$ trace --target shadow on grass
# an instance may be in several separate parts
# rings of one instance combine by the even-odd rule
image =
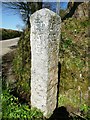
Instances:
[[[69,113],[64,106],[62,106],[54,110],[53,114],[52,115],[48,120],[71,120],[71,116],[70,118]]]

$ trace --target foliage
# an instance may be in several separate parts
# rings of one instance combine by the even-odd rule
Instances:
[[[17,83],[16,87],[17,85],[18,91],[19,89],[19,88],[24,91],[26,92],[30,91],[30,77],[31,71],[30,73],[31,66],[31,62],[30,47],[30,31],[27,29],[23,34],[20,39],[18,43],[18,47],[16,53],[15,52],[15,57],[13,61],[13,69],[16,76]]]
[[[17,98],[12,95],[11,96],[8,90],[4,90],[2,96],[1,94],[2,100],[2,119],[6,119],[4,120],[11,119],[19,119],[26,120],[24,119],[36,120],[40,120],[44,117],[43,116],[39,109],[33,108],[31,109],[28,105],[24,104],[20,104],[18,98]]]
[[[66,10],[60,9],[60,14],[59,12],[61,19],[66,15]]]
[[[85,104],[84,104],[80,106],[80,110],[82,115],[88,120],[90,119],[90,106],[88,106]]]
[[[75,93],[74,92],[72,93],[74,94],[70,95],[74,97],[70,97],[65,95],[60,95],[58,101],[59,99],[58,103],[59,101],[59,106],[63,106],[64,105],[67,109],[69,113],[80,113],[83,118],[87,120],[89,120],[90,118],[90,107],[86,104],[85,104],[84,99],[81,104],[80,101]],[[73,120],[76,119],[74,120],[80,119],[78,117],[80,116],[73,116],[72,114]]]
[[[2,119],[5,120],[15,119],[19,119],[26,120],[24,119],[37,120],[46,120],[45,116],[44,118],[42,113],[39,109],[33,108],[31,108],[26,104],[25,103],[23,104],[20,103],[18,98],[13,96],[14,95],[11,95],[9,90],[3,90],[3,94],[1,94],[2,104]],[[90,108],[88,108],[84,103],[84,106],[81,106],[81,110],[84,110],[85,108],[85,112],[88,112],[86,111],[90,109]],[[88,116],[85,115],[84,117],[88,119],[87,120],[90,118],[88,114]],[[71,119],[73,120],[76,118],[74,117]]]
[[[77,106],[77,104],[79,108],[81,104],[87,104],[88,102],[88,55],[88,43],[89,39],[87,31],[87,28],[90,23],[89,23],[88,19],[78,20],[74,18],[69,18],[71,19],[65,20],[62,24],[62,29],[61,27],[62,35],[60,47],[60,59],[61,65],[60,88],[60,92],[61,96],[65,97],[66,100],[66,98],[68,99],[67,102],[68,102],[74,106]],[[63,105],[65,105],[65,102],[67,101],[62,101]],[[72,104],[73,103],[75,104]]]
[[[84,104],[80,106],[80,110],[85,112],[86,114],[88,111],[89,107],[85,104]]]
[[[13,30],[5,29],[0,29],[0,34],[2,35],[2,40],[11,39],[11,38],[20,37],[22,33],[23,32]],[[3,34],[1,34],[1,33],[2,33]]]
[[[61,65],[60,88],[59,105],[70,105],[74,107],[79,107],[83,108],[84,111],[86,111],[86,107],[84,105],[88,106],[87,105],[88,101],[88,55],[88,44],[89,36],[88,38],[87,28],[90,23],[89,22],[87,19],[79,20],[78,20],[74,18],[69,18],[71,19],[65,20],[62,24],[62,29],[61,27],[62,35],[60,46],[60,59]],[[20,88],[22,87],[24,91],[26,91],[27,92],[30,87],[30,70],[31,64],[30,59],[31,61],[30,48],[30,41],[29,30],[26,30],[23,34],[23,35],[20,39],[14,61],[13,62],[14,67],[14,71],[16,75],[17,82],[17,86]],[[84,107],[81,107],[82,106]]]

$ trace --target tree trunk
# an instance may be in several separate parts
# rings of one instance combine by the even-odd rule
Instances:
[[[82,2],[74,2],[73,7],[72,6],[69,12],[69,13],[66,14],[62,19],[62,21],[66,19],[67,18],[72,17],[75,12],[75,11],[77,8]]]

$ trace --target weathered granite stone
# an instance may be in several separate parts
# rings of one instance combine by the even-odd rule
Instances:
[[[35,107],[41,110],[44,114],[44,116],[49,117],[53,112],[56,107],[57,99],[57,93],[58,75],[58,57],[59,51],[60,33],[60,25],[61,21],[60,16],[53,12],[48,9],[44,8],[36,12],[32,15],[31,16],[30,20],[31,24],[31,33],[30,37],[31,45],[31,103],[32,107]]]

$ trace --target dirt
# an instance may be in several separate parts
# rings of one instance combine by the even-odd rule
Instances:
[[[11,84],[15,82],[15,76],[13,72],[12,67],[13,63],[12,62],[14,57],[15,49],[14,50],[8,53],[3,56],[2,57],[2,75],[3,85],[6,85],[3,87],[7,86],[5,87],[9,87],[9,84]]]

